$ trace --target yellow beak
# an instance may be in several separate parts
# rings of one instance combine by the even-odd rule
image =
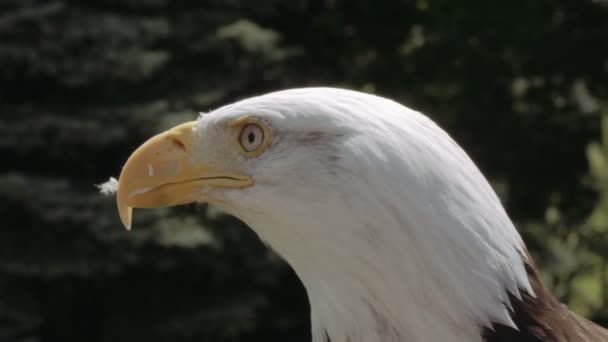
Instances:
[[[192,158],[195,121],[182,124],[151,138],[137,149],[128,159],[120,175],[117,193],[117,206],[121,220],[126,229],[130,231],[132,219],[132,208],[148,208],[170,206],[204,201],[202,189],[207,186],[241,188],[254,184],[252,178],[224,170],[216,163],[209,163],[201,162],[201,158]]]

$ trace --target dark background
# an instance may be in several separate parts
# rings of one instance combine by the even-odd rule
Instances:
[[[153,134],[235,100],[284,88],[322,85],[344,87],[384,95],[427,113],[458,140],[493,183],[539,264],[549,288],[576,311],[606,325],[608,314],[608,0],[512,0],[507,2],[435,0],[401,1],[324,0],[259,1],[79,0],[67,1],[2,0],[0,10],[0,341],[56,342],[87,341],[310,341],[308,307],[302,286],[290,270],[241,223],[210,208],[198,206],[137,211],[132,233],[122,230],[112,197],[102,197],[94,186],[117,174],[133,149]]]

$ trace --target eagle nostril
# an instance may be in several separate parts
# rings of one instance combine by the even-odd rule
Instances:
[[[187,151],[186,150],[186,147],[184,143],[177,139],[173,137],[170,137],[168,138],[173,146],[177,149],[183,152]]]

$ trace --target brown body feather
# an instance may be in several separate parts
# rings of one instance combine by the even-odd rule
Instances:
[[[536,296],[534,297],[527,293],[523,292],[520,300],[514,296],[510,298],[513,309],[512,317],[519,330],[499,324],[495,324],[492,329],[486,328],[483,333],[484,342],[540,342],[608,342],[608,330],[571,312],[565,305],[561,304],[543,284],[532,262],[525,264],[531,286]]]

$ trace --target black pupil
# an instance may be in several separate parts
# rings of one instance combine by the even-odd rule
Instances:
[[[249,143],[253,143],[255,140],[255,133],[251,131],[248,134],[247,138]]]

